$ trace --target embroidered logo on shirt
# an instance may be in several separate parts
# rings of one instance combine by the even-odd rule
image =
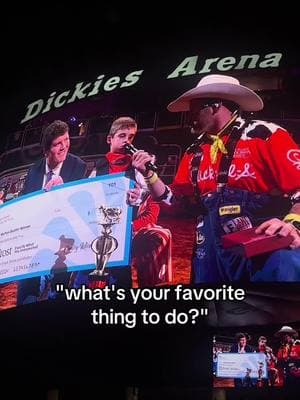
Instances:
[[[292,149],[287,152],[287,158],[296,168],[296,169],[300,170],[300,150],[298,149]]]
[[[250,157],[251,155],[250,149],[248,148],[236,148],[234,154],[234,158],[244,159]]]
[[[235,164],[232,164],[229,169],[229,177],[230,177],[237,181],[238,180],[242,178],[251,178],[256,179],[255,171],[251,172],[251,167],[250,163],[245,163],[244,165],[244,169],[238,169]]]
[[[199,231],[197,231],[196,234],[196,242],[198,245],[202,245],[205,241],[205,236]]]
[[[252,227],[252,224],[250,220],[247,216],[241,216],[243,217],[238,217],[226,222],[222,225],[224,230],[226,233],[230,233],[243,230],[248,229]]]
[[[206,254],[206,252],[204,248],[198,248],[196,251],[196,255],[198,259],[202,259],[205,258]]]
[[[242,178],[248,178],[257,179],[256,176],[255,171],[251,170],[251,166],[250,163],[245,163],[243,167],[243,169],[239,168],[234,164],[230,166],[228,175],[236,181]],[[201,172],[200,170],[199,177],[199,181],[215,180],[216,175],[216,171],[211,167],[210,167]]]

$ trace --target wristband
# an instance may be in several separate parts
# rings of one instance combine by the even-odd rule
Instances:
[[[155,173],[154,170],[150,176],[144,176],[143,174],[143,177],[145,181],[150,180],[154,175]]]
[[[147,185],[152,185],[159,179],[157,174],[155,172],[150,176],[152,177],[144,178]]]

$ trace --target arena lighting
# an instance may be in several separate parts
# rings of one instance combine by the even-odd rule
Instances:
[[[70,116],[68,119],[68,123],[74,125],[77,123],[77,118],[74,116]]]

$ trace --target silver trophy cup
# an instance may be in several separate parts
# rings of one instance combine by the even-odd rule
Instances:
[[[108,274],[106,270],[106,265],[112,253],[116,250],[118,246],[118,242],[115,237],[111,236],[112,230],[112,226],[119,223],[120,221],[122,210],[120,207],[107,207],[102,205],[97,208],[97,219],[98,217],[97,223],[103,227],[103,229],[100,236],[93,240],[91,244],[91,250],[95,253],[96,257],[96,269],[89,274],[90,278],[96,280],[105,280]]]

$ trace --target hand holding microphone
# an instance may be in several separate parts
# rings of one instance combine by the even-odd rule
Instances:
[[[126,153],[132,155],[132,156],[138,152],[143,152],[143,156],[139,157],[137,156],[135,161],[140,162],[138,161],[143,162],[143,161],[145,157],[149,159],[150,155],[142,150],[138,150],[131,144],[126,143],[124,147]],[[142,173],[146,171],[151,170],[154,172],[157,172],[158,168],[154,163],[149,160],[144,163],[144,167],[145,171],[142,171],[143,168],[142,168],[137,165],[132,165],[137,169],[141,171]],[[139,160],[137,159],[140,158]]]
[[[167,198],[170,194],[170,190],[158,176],[156,172],[158,170],[157,166],[153,162],[153,157],[148,153],[142,150],[139,150],[130,144],[126,143],[124,146],[125,153],[132,155],[132,167],[139,171],[143,176],[149,192],[156,201],[161,201]]]

